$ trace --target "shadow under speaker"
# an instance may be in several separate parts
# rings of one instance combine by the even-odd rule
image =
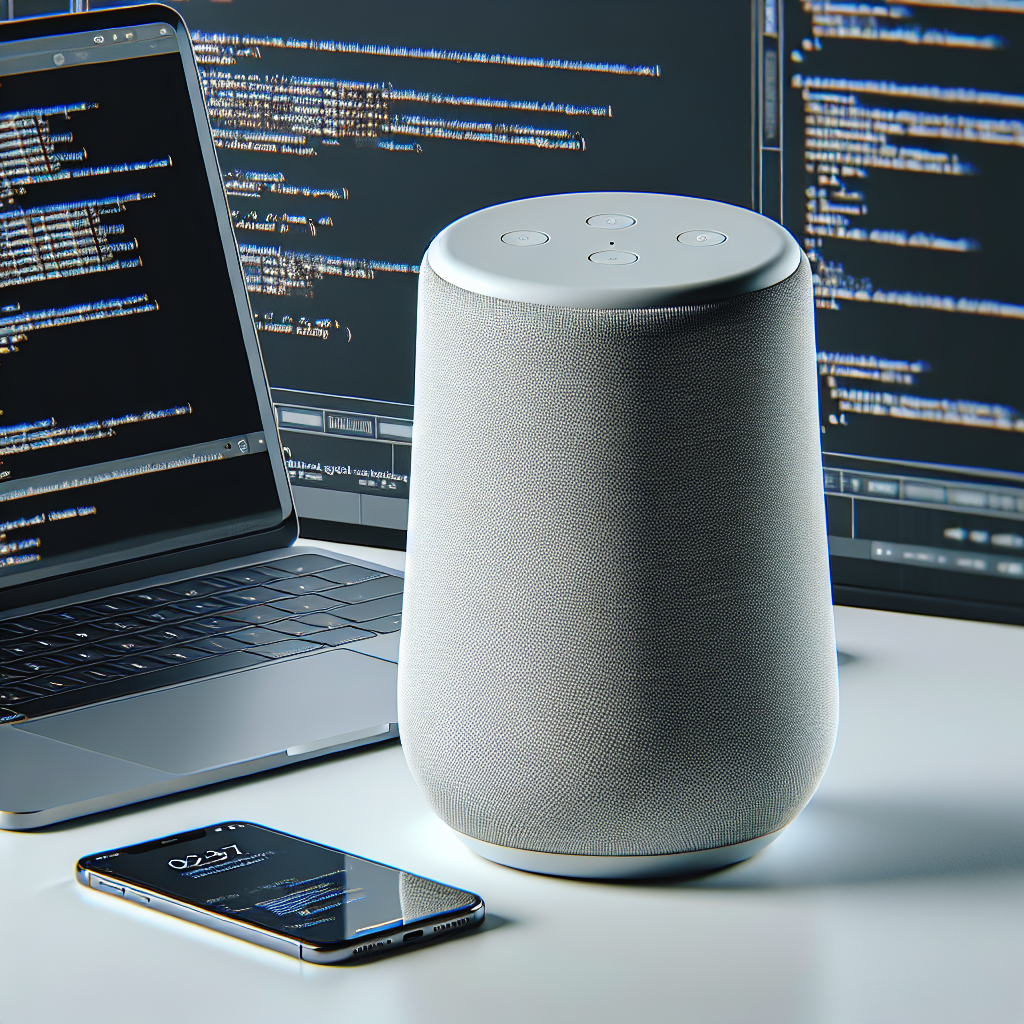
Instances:
[[[586,877],[625,877],[701,871],[742,860],[772,841],[810,799],[829,761],[837,722],[837,674],[822,485],[811,271],[795,240],[779,225],[750,211],[711,201],[641,193],[581,193],[508,202],[461,218],[434,238],[421,267],[405,612],[399,664],[399,718],[410,769],[436,811],[472,849],[493,860],[530,871]]]

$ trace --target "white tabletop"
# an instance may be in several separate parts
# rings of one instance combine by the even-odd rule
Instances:
[[[29,833],[0,833],[0,1020],[5,1024],[120,1024],[384,1022],[695,1022],[699,1024],[1018,1024],[1024,1020],[1024,715],[1024,629],[838,607],[842,707],[839,739],[830,769],[810,806],[774,845],[747,863],[698,881],[636,884],[585,883],[525,874],[490,864],[473,855],[433,816],[412,780],[396,743]],[[481,893],[490,919],[483,931],[381,961],[350,967],[312,966],[81,888],[71,877],[78,856],[212,823],[229,817],[257,821]],[[336,547],[400,567],[400,553]]]

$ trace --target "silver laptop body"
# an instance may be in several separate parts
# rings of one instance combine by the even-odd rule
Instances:
[[[74,709],[20,719],[19,704],[8,704],[0,731],[0,826],[6,829],[33,828],[397,737],[395,690],[399,632],[375,633],[355,623],[349,628],[366,636],[340,645],[266,661],[258,666],[169,683],[131,695],[111,698]],[[345,564],[338,555],[304,543],[204,567],[204,576],[308,554]],[[3,617],[0,624],[36,617],[50,608],[67,608],[66,602],[49,602]],[[167,574],[138,582],[132,591],[151,592],[176,581],[183,574]],[[126,594],[123,588],[107,588],[80,595],[79,606]],[[169,666],[163,676],[184,670],[217,671],[217,656],[179,667]],[[396,580],[396,571],[349,558],[348,564],[367,568],[374,579]],[[160,670],[131,680],[141,687],[158,684]],[[316,643],[320,630],[306,634],[305,643]],[[254,660],[260,645],[241,649]],[[359,612],[359,605],[339,606],[347,613]],[[238,621],[234,634],[245,632],[245,624]]]
[[[6,24],[0,30],[1,134],[10,144],[0,152],[0,683],[0,828],[31,828],[396,737],[395,685],[402,579],[396,572],[295,542],[297,522],[245,285],[284,295],[293,284],[264,267],[241,266],[186,28],[170,7],[144,6]]]

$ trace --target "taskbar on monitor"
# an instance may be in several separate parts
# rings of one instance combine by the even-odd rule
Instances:
[[[404,549],[407,522],[412,430],[412,405],[307,391],[272,388],[272,397],[303,537]]]
[[[826,452],[823,472],[834,597],[837,603],[1024,624],[1024,473],[874,459]]]

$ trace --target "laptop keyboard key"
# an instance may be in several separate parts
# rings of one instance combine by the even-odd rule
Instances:
[[[103,683],[122,678],[126,674],[110,665],[102,665],[104,666],[79,669],[71,672],[67,672],[57,678],[62,681],[66,680],[83,685],[89,685]]]
[[[330,581],[337,585],[348,585],[364,582],[384,575],[378,571],[351,564],[346,564],[335,568],[317,572],[319,577]]]
[[[127,674],[139,674],[156,670],[165,667],[164,663],[159,662],[154,659],[145,657],[136,657],[119,660],[111,664],[114,668],[123,670]]]
[[[395,595],[351,606],[335,606],[334,613],[350,621],[360,622],[398,613],[402,608],[402,595]]]
[[[300,636],[317,633],[325,627],[305,623],[297,619],[290,619],[274,623],[274,629],[283,633],[294,636]]]
[[[303,616],[300,621],[314,625],[322,629],[329,629],[348,625],[348,621],[338,616],[325,612],[321,612]]]
[[[271,589],[282,593],[296,595],[311,594],[334,587],[333,583],[315,576],[304,576],[292,579],[282,579],[270,582],[267,586]]]
[[[153,590],[137,592],[132,592],[131,597],[145,607],[155,607],[176,600],[177,595],[166,589],[159,588]]]
[[[155,642],[145,639],[140,633],[134,636],[108,641],[98,646],[115,654],[130,654],[139,653],[157,646]]]
[[[206,618],[189,621],[189,628],[208,634],[224,633],[238,628],[240,623],[234,617],[230,618],[222,616],[213,616]]]
[[[0,624],[0,642],[20,638],[31,635],[35,630],[28,626],[23,625],[19,622],[8,621]]]
[[[58,673],[65,671],[72,663],[69,659],[57,657],[46,657],[17,662],[13,667],[25,673],[29,676]]]
[[[99,615],[117,615],[134,612],[143,606],[144,602],[137,602],[126,596],[117,596],[90,602],[82,606],[84,609],[94,611]]]
[[[337,601],[353,604],[403,593],[404,579],[391,576],[383,576],[364,583],[341,587],[331,590],[328,596]]]
[[[4,661],[15,660],[20,658],[40,656],[46,648],[39,645],[37,641],[33,639],[29,639],[18,643],[6,645],[0,649],[0,656]]]
[[[259,605],[280,597],[280,593],[265,587],[254,587],[223,594],[219,599],[229,604],[240,607],[250,605]]]
[[[337,605],[336,601],[317,595],[281,599],[274,602],[274,607],[289,613],[301,613],[327,610],[332,609]]]
[[[201,578],[164,585],[164,589],[180,598],[201,598],[219,592],[224,588],[211,580]]]
[[[23,629],[23,636],[41,632],[47,632],[54,628],[55,623],[48,617],[53,613],[43,613],[39,615],[17,619],[17,625]],[[93,614],[92,618],[98,617]]]
[[[47,693],[54,693],[63,692],[79,688],[86,684],[66,674],[65,675],[51,677],[44,679],[34,680],[33,685],[39,689]]]
[[[338,646],[359,639],[363,639],[374,635],[368,631],[349,626],[318,632],[315,636],[316,643],[332,646]]]
[[[289,577],[293,574],[280,569],[276,569],[270,563],[262,564],[256,567],[259,571],[271,579],[284,578]]]
[[[199,631],[180,626],[170,628],[155,630],[140,635],[141,637],[155,645],[185,643],[198,636],[202,635]]]
[[[239,640],[250,645],[264,644],[284,639],[286,635],[270,629],[262,628],[255,628],[236,632],[229,634],[232,638]]]
[[[151,624],[145,618],[132,616],[130,617],[119,617],[115,619],[107,619],[102,622],[104,626],[114,631],[122,633],[135,631],[145,628]]]
[[[140,613],[139,618],[144,620],[150,624],[171,624],[190,617],[192,613],[171,605],[148,612]]]
[[[47,634],[47,635],[36,638],[35,642],[39,645],[42,650],[53,651],[57,651],[65,647],[72,646],[79,641],[62,634]]]
[[[275,659],[297,654],[324,650],[324,646],[299,639],[294,638],[257,647],[251,648],[251,653],[270,659]]]
[[[55,626],[71,625],[89,622],[101,617],[101,613],[79,606],[47,612],[35,617],[38,621],[34,628],[51,628]],[[23,623],[26,620],[18,620]]]
[[[248,649],[251,645],[226,635],[201,638],[190,641],[189,646],[208,653],[221,653],[239,650]]]
[[[210,657],[210,652],[190,648],[176,647],[162,649],[149,655],[150,658],[169,664],[177,664],[191,662]]]
[[[105,650],[98,647],[85,647],[83,648],[77,648],[66,652],[63,657],[74,663],[84,663],[88,664],[101,662],[111,660],[113,656],[110,651]]]
[[[40,695],[39,691],[32,690],[26,687],[4,687],[0,689],[0,704],[7,705],[16,704],[26,700],[37,699]]]
[[[305,555],[297,555],[267,563],[267,568],[283,570],[296,575],[303,575],[333,568],[343,563],[338,560],[315,554],[307,554]]]
[[[232,618],[247,623],[255,625],[272,623],[288,617],[288,612],[269,605],[262,605],[254,607],[245,607],[232,610]]]
[[[77,626],[61,635],[69,639],[75,644],[94,643],[116,635],[115,631],[102,626],[83,625]]]
[[[217,574],[208,578],[232,583],[236,585],[258,585],[273,577],[257,569],[233,570]]]
[[[208,598],[207,599],[191,600],[179,603],[171,607],[179,609],[186,612],[191,615],[206,615],[227,610],[229,606],[219,600]]]
[[[401,613],[367,621],[362,621],[358,624],[363,628],[372,630],[377,633],[392,633],[401,629],[401,622],[402,618]]]

